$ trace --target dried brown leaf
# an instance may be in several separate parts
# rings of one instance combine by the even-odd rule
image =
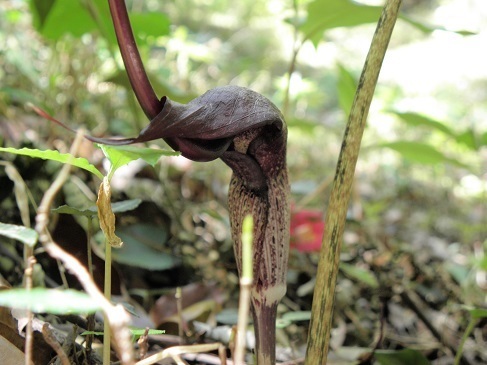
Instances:
[[[111,190],[110,183],[107,177],[104,177],[99,189],[98,198],[96,204],[98,208],[98,217],[100,222],[100,226],[104,234],[106,241],[113,247],[120,248],[123,244],[122,240],[115,234],[115,216],[112,210],[111,203]]]

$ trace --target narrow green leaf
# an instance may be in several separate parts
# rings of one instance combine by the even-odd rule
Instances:
[[[487,318],[487,308],[478,308],[466,307],[467,311],[469,312],[472,317],[472,318],[476,319]]]
[[[74,215],[91,217],[97,215],[98,210],[96,205],[93,206],[86,209],[81,209],[75,208],[67,205],[63,205],[53,209],[51,211],[60,214],[67,214]],[[142,200],[138,199],[130,199],[132,200],[127,200],[113,203],[111,204],[113,213],[119,213],[129,211],[137,208],[141,204]]]
[[[374,352],[375,358],[380,365],[412,365],[410,364],[419,365],[430,365],[430,363],[426,357],[420,352],[416,350],[410,349],[404,349],[399,351],[391,350],[378,350]]]
[[[432,165],[446,163],[465,168],[469,168],[470,167],[457,160],[446,156],[435,148],[427,144],[417,142],[399,141],[397,142],[385,143],[376,145],[375,147],[388,148],[400,153],[403,158],[411,162],[428,165]]]
[[[338,67],[339,70],[337,87],[338,93],[339,103],[342,109],[346,116],[348,116],[352,106],[355,95],[355,92],[357,88],[357,81],[351,73],[344,66],[339,64]]]
[[[309,321],[311,317],[311,312],[307,311],[297,311],[295,312],[291,312],[285,313],[282,317],[277,319],[276,324],[276,328],[285,328],[292,324],[293,322],[302,321]]]
[[[309,321],[311,318],[311,311],[295,311],[293,312],[287,312],[283,314],[281,318],[294,322],[299,321]]]
[[[88,208],[89,209],[79,209],[71,206],[65,205],[63,205],[56,208],[53,208],[51,211],[55,213],[61,214],[65,214],[90,217],[95,216],[97,213],[97,208],[96,206]]]
[[[122,201],[116,202],[111,204],[113,213],[120,213],[133,210],[137,208],[142,202],[142,200],[140,199],[131,199],[129,200]]]
[[[129,328],[130,331],[133,336],[140,336],[144,335],[145,331],[145,329],[141,328]],[[103,332],[95,331],[85,331],[80,334],[83,336],[90,335],[90,334],[98,336],[102,336],[104,334]],[[166,330],[149,329],[148,334],[150,335],[165,334]]]
[[[100,147],[105,155],[109,160],[112,166],[112,173],[121,167],[137,159],[142,159],[149,164],[153,166],[155,165],[161,156],[176,156],[180,154],[177,152],[159,149],[146,148],[133,146],[109,146],[99,144]]]
[[[414,127],[421,126],[427,127],[433,129],[440,131],[449,136],[456,137],[455,132],[453,131],[447,126],[443,123],[435,120],[426,116],[417,113],[409,112],[399,112],[393,111],[392,113],[399,117],[403,121],[409,125]]]
[[[432,33],[433,31],[440,30],[456,33],[465,36],[473,35],[477,34],[477,33],[466,30],[450,30],[440,26],[434,26],[430,25],[414,20],[411,18],[403,14],[400,14],[399,17],[402,20],[408,23],[421,31],[425,33]]]
[[[95,166],[90,163],[84,158],[76,158],[72,155],[68,153],[61,153],[55,150],[42,150],[25,148],[19,149],[12,148],[8,147],[6,148],[0,147],[0,152],[5,152],[19,155],[23,155],[35,158],[40,158],[46,160],[50,160],[70,164],[88,171],[92,173],[101,179],[103,179],[103,175]]]
[[[10,224],[0,223],[0,235],[1,235],[20,241],[25,244],[32,247],[36,244],[38,239],[38,235],[36,231],[30,228],[22,226],[14,225]]]
[[[145,329],[141,328],[131,328],[130,331],[133,335],[138,336],[140,336],[144,334],[145,333]],[[149,329],[148,334],[151,335],[160,334],[164,334],[165,332],[165,330]]]
[[[340,269],[348,276],[369,286],[372,288],[378,288],[379,285],[377,279],[373,273],[369,270],[344,263],[340,263]]]
[[[4,306],[12,308],[28,309],[36,313],[69,314],[67,313],[77,314],[92,313],[102,308],[89,296],[85,293],[73,290],[60,290],[40,288],[35,288],[31,290],[21,289],[11,289],[0,291],[0,306]]]
[[[169,17],[165,14],[158,12],[152,12],[150,13],[134,13],[130,14],[130,19],[132,26],[134,30],[134,34],[141,40],[148,36],[158,37],[161,36],[168,35],[170,31],[170,21]]]

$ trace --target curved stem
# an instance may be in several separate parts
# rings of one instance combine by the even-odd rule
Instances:
[[[134,38],[126,6],[124,0],[109,0],[109,6],[119,46],[129,79],[135,94],[141,107],[148,118],[152,119],[159,114],[164,104],[159,100],[152,87],[145,70]]]

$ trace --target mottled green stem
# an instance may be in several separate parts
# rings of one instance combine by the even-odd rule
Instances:
[[[332,321],[334,298],[343,233],[351,190],[362,137],[368,113],[384,56],[395,24],[402,0],[388,0],[380,17],[361,76],[346,128],[338,161],[330,199],[325,220],[327,227],[323,242],[318,268],[316,285],[314,295],[311,320],[308,337],[308,344],[305,365],[311,365],[326,364],[327,358]]]

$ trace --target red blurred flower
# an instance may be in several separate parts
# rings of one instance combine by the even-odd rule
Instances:
[[[301,210],[291,212],[290,235],[290,243],[291,247],[301,252],[318,252],[321,248],[325,225],[322,212],[317,210],[303,209]]]

